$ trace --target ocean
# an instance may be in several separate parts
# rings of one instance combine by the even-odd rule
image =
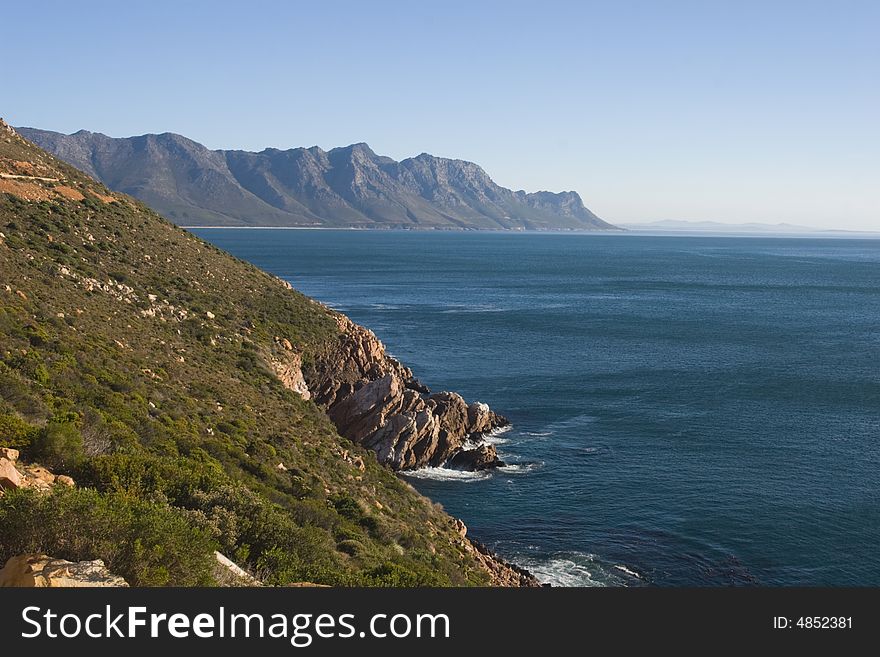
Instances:
[[[471,535],[551,584],[579,586],[880,585],[880,240],[752,237],[478,233],[456,232],[195,229],[194,233],[282,278],[375,331],[389,349],[435,391],[450,390],[489,404],[512,421],[510,430],[490,436],[508,466],[492,473],[463,473],[434,468],[405,476],[409,482],[467,523]]]

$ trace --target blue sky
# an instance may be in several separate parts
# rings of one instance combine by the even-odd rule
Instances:
[[[578,190],[589,207],[613,223],[665,219],[786,222],[825,227],[880,230],[880,1],[732,1],[478,2],[354,2],[328,1],[168,2],[53,2],[3,4],[1,114],[12,123],[68,132],[83,128],[116,136],[168,131],[181,133],[213,148],[330,147],[366,140],[377,152],[400,159],[423,152],[477,161],[502,185],[522,189]]]

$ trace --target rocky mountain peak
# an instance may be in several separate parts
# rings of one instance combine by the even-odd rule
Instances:
[[[516,192],[496,184],[482,167],[473,162],[432,156],[426,152],[399,162],[375,152],[363,141],[325,151],[318,147],[282,150],[268,148],[260,152],[211,150],[183,136],[170,133],[121,139],[105,137],[98,142],[91,133],[62,134],[22,127],[23,135],[61,158],[95,176],[112,189],[134,195],[182,225],[233,225],[459,229],[604,230],[615,229],[588,210],[576,193]]]

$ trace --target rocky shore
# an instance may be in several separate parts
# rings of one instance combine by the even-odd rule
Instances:
[[[505,465],[497,456],[495,446],[478,441],[483,435],[509,424],[508,420],[480,402],[468,403],[456,392],[433,393],[415,377],[410,369],[388,354],[384,346],[373,332],[336,313],[339,338],[309,365],[303,365],[301,358],[285,338],[276,338],[277,351],[270,359],[273,369],[285,386],[324,408],[342,436],[373,451],[378,461],[398,471],[440,466],[476,471]],[[467,528],[461,520],[455,519],[456,527],[461,537],[461,547],[479,561],[497,586],[541,586],[540,582],[529,572],[500,558],[479,542],[467,536]]]
[[[467,403],[459,394],[452,392],[431,393],[427,387],[420,383],[409,369],[387,353],[383,344],[371,331],[354,323],[343,315],[336,315],[340,338],[303,374],[312,400],[325,408],[341,435],[373,451],[379,461],[396,470],[409,470],[429,466],[443,466],[471,470],[480,470],[501,465],[493,445],[475,444],[481,435],[508,424],[508,420],[480,402]]]

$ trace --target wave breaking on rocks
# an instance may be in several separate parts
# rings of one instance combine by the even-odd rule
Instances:
[[[478,402],[468,403],[456,392],[433,393],[413,376],[412,371],[386,352],[385,347],[373,332],[356,324],[343,315],[337,315],[339,338],[304,374],[313,400],[324,407],[341,435],[373,451],[380,462],[400,471],[443,466],[464,470],[477,471],[502,465],[493,444],[481,443],[476,449],[467,443],[479,442],[479,437],[509,424],[507,419],[491,410],[488,405]]]

